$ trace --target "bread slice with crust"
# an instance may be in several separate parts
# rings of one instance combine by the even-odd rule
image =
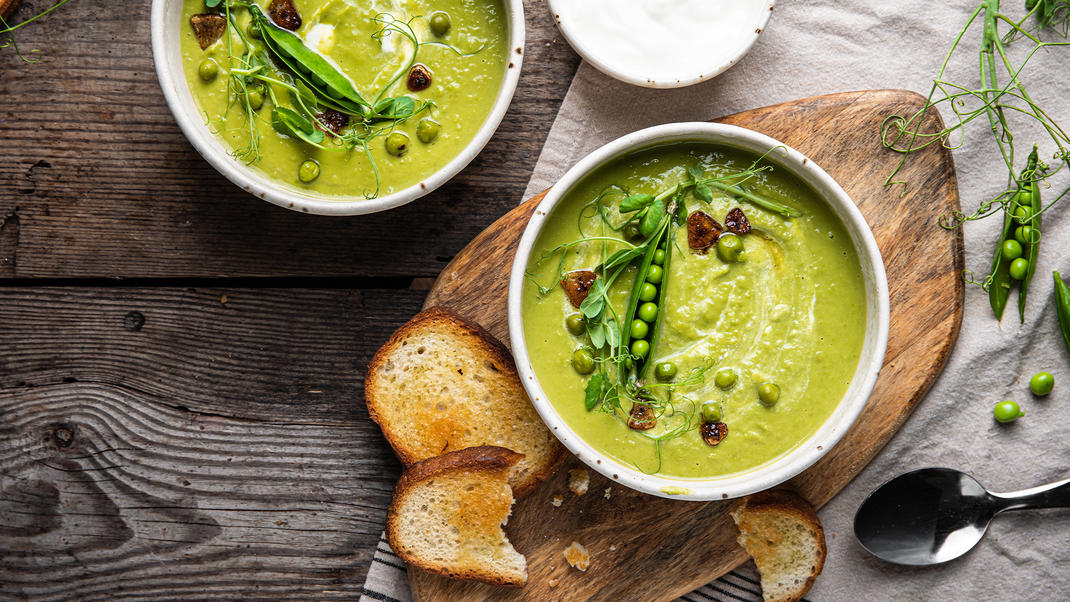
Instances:
[[[453,578],[514,587],[522,587],[527,581],[526,558],[514,550],[502,529],[507,521],[514,500],[508,481],[511,469],[522,459],[522,455],[501,447],[481,446],[452,452],[416,463],[407,469],[397,484],[387,518],[387,540],[392,550],[409,564],[425,571]]]
[[[514,468],[509,479],[518,500],[533,491],[540,482],[549,478],[564,460],[565,450],[543,422],[527,396],[512,358],[501,344],[478,325],[445,308],[433,307],[420,313],[398,330],[373,358],[365,380],[365,396],[369,412],[403,463],[407,465],[452,451],[484,445],[505,447],[525,456]]]
[[[762,594],[766,602],[797,602],[809,591],[823,568],[827,552],[823,528],[812,506],[798,494],[789,490],[777,489],[758,493],[747,497],[732,510],[732,516],[740,530],[738,541],[753,558],[761,575]]]
[[[21,0],[0,0],[0,15],[5,21],[9,21],[15,12],[19,7],[21,3]],[[7,24],[11,26],[11,23]]]

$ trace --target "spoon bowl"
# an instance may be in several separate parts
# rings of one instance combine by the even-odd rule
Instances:
[[[1070,480],[1063,481],[1013,493],[1000,494],[988,492],[975,478],[960,471],[947,468],[925,468],[900,475],[883,484],[867,497],[855,515],[854,528],[857,539],[865,549],[882,559],[898,564],[916,566],[938,564],[958,558],[973,548],[981,540],[994,516],[1009,510],[1070,507]]]

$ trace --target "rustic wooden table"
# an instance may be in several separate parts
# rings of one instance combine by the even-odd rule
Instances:
[[[9,48],[0,51],[0,600],[224,599],[355,599],[362,589],[400,466],[363,407],[363,374],[372,355],[394,330],[420,309],[430,279],[479,232],[522,201],[522,194],[579,60],[558,33],[542,0],[527,0],[527,37],[523,74],[509,113],[490,144],[469,168],[437,192],[400,209],[366,217],[330,218],[299,214],[267,204],[239,190],[206,163],[180,133],[159,92],[149,45],[149,1],[107,3],[78,1],[19,31],[20,49],[43,51],[39,64],[27,65]],[[52,0],[27,0],[14,21],[49,7]]]

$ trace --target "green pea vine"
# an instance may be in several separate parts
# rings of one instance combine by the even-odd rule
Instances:
[[[23,27],[55,11],[71,0],[59,0],[55,5],[28,19],[20,23],[14,25],[10,24],[0,16],[0,49],[12,48],[19,58],[25,62],[31,64],[39,62],[42,52],[37,49],[31,50],[28,54],[23,54],[19,48],[14,36],[14,32]],[[7,38],[3,39],[6,34]]]

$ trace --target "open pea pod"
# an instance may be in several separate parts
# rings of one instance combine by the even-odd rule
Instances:
[[[343,112],[360,115],[369,105],[361,96],[349,79],[322,55],[307,46],[299,36],[274,24],[256,5],[251,5],[249,9],[254,20],[259,24],[265,46],[300,79],[320,96],[322,104]]]
[[[640,301],[639,294],[646,281],[646,277],[653,262],[654,255],[661,245],[665,244],[665,260],[662,266],[663,272],[662,281],[657,285],[658,289],[657,303],[658,307],[658,314],[650,329],[648,337],[651,346],[646,358],[638,360],[635,364],[633,373],[635,378],[643,378],[650,364],[657,341],[664,312],[663,307],[667,285],[672,245],[668,243],[672,216],[663,215],[661,227],[656,231],[656,237],[651,242],[639,263],[629,302],[628,309],[624,315],[627,317],[622,329],[622,349],[626,352],[630,352],[632,340],[630,325],[636,319]]]
[[[1064,342],[1070,350],[1070,289],[1062,279],[1058,271],[1053,272],[1055,284],[1055,298],[1057,310],[1057,315]]]
[[[1004,223],[996,250],[994,255],[988,291],[990,298],[990,304],[998,320],[1002,320],[1002,315],[1009,297],[1012,280],[1010,273],[1010,261],[1003,257],[1003,243],[1010,237],[1013,230],[1014,212],[1017,207],[1017,196],[1014,196],[1004,209]]]
[[[1020,283],[1018,304],[1021,323],[1024,323],[1024,315],[1026,304],[1027,291],[1037,266],[1041,236],[1041,217],[1040,213],[1042,209],[1041,192],[1040,187],[1033,177],[1038,161],[1037,148],[1035,144],[1029,157],[1027,167],[1022,175],[1029,178],[1026,188],[1030,193],[1030,200],[1029,207],[1032,218],[1029,224],[1032,229],[1032,236],[1028,242],[1023,245],[1023,257],[1029,262],[1025,278]]]

